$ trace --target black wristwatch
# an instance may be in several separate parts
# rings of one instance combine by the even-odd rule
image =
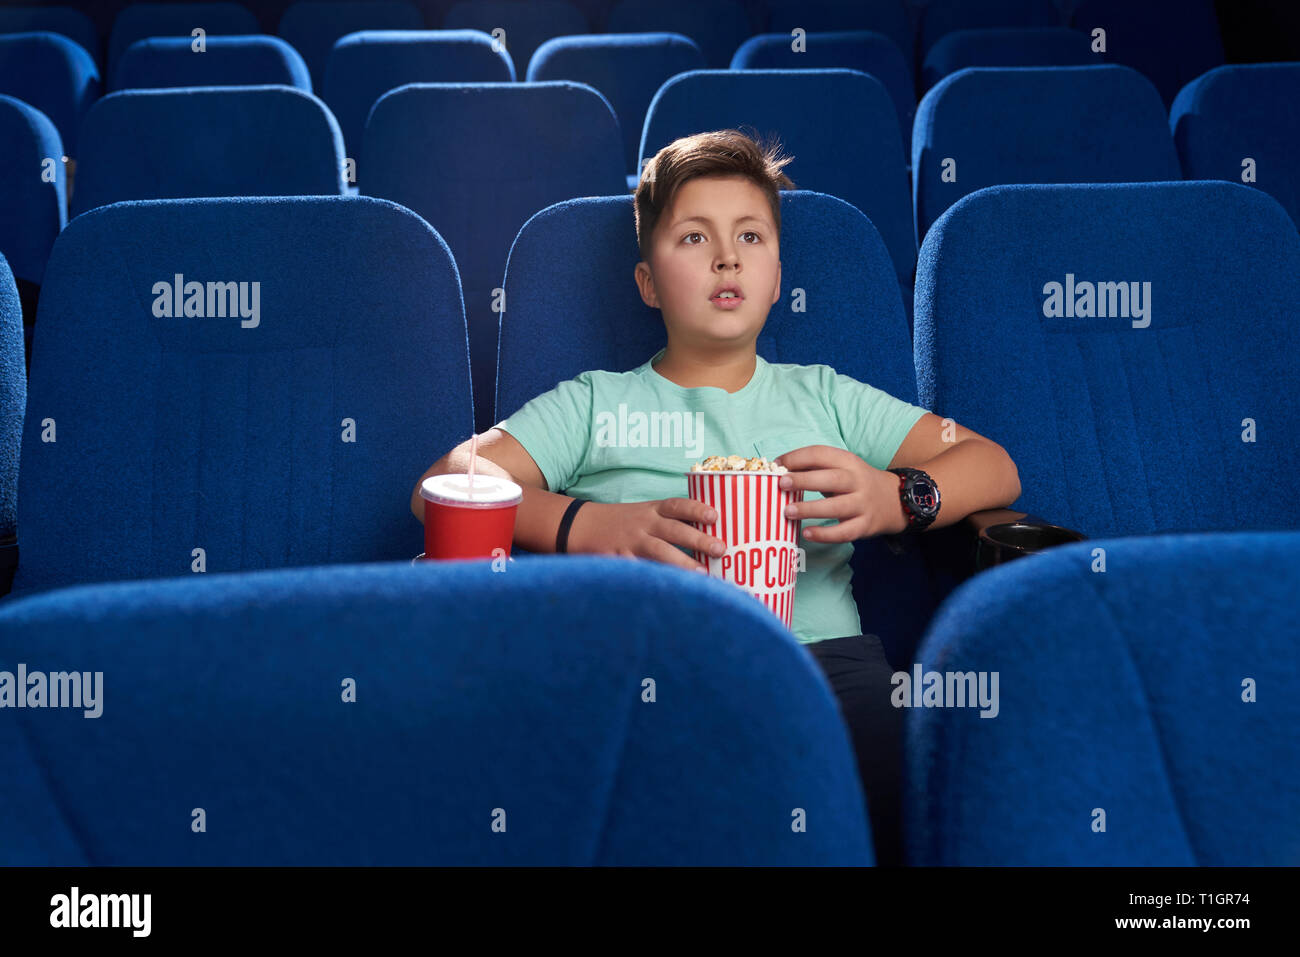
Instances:
[[[908,519],[907,532],[919,532],[930,526],[936,520],[940,507],[940,492],[932,478],[922,470],[910,468],[895,468],[888,470],[900,476],[900,501]]]

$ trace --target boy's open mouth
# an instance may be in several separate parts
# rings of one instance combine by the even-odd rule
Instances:
[[[721,286],[713,292],[710,300],[715,306],[725,309],[736,309],[744,300],[744,296],[737,284],[729,283]]]

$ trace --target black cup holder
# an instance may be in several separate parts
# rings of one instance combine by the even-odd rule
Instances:
[[[976,558],[977,570],[982,571],[993,566],[1005,563],[1048,548],[1086,540],[1087,536],[1077,531],[1049,524],[1018,521],[987,526],[979,531]]]

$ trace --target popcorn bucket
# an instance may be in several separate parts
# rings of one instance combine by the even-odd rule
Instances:
[[[726,543],[727,549],[721,558],[695,551],[694,556],[711,576],[735,583],[759,599],[784,622],[787,628],[791,627],[799,551],[799,521],[785,518],[785,506],[803,501],[803,490],[783,490],[779,485],[782,475],[768,472],[738,471],[693,471],[687,473],[688,496],[715,509],[718,519],[714,524],[694,526]]]

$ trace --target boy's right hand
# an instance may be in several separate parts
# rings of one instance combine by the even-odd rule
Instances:
[[[587,503],[577,512],[570,530],[569,551],[647,558],[689,570],[705,572],[704,566],[675,546],[709,553],[719,558],[727,549],[724,542],[695,528],[689,523],[697,522],[703,525],[716,521],[716,512],[710,505],[688,498],[671,498],[662,500],[623,504]]]

